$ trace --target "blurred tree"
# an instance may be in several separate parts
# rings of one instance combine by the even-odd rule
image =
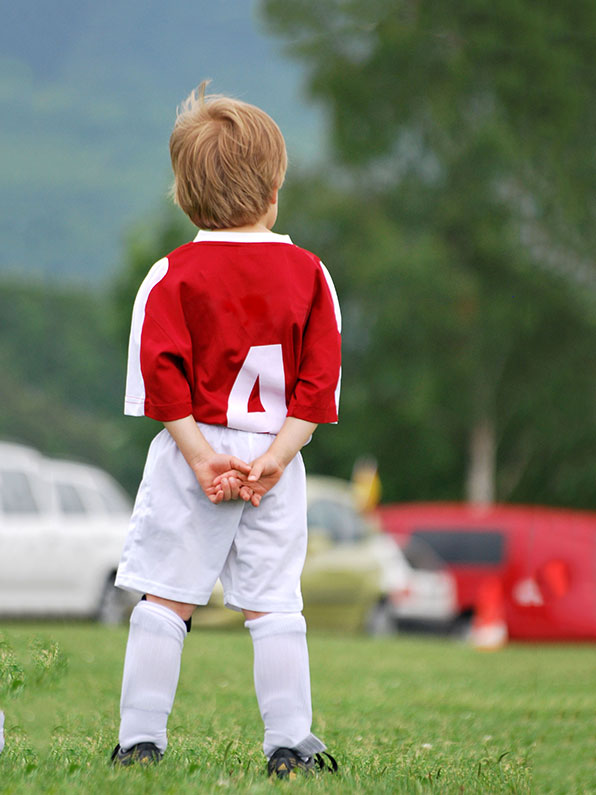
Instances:
[[[75,458],[105,467],[121,478],[125,473],[122,464],[121,435],[118,422],[122,404],[123,375],[119,367],[116,349],[107,330],[109,307],[104,295],[91,295],[85,289],[11,280],[0,281],[0,316],[2,320],[0,339],[0,437],[30,444],[48,454]]]
[[[114,310],[112,314],[112,327],[116,341],[125,363],[133,304],[137,292],[145,276],[156,261],[177,247],[193,239],[197,230],[182,212],[169,203],[164,203],[150,218],[140,222],[130,229],[126,237],[122,267],[111,288],[111,300]]]
[[[412,224],[399,225],[393,218],[407,216],[409,211],[369,192],[354,192],[333,175],[319,175],[290,179],[281,194],[279,230],[291,231],[293,239],[317,252],[332,269],[344,313],[344,369],[340,426],[328,432],[320,429],[304,452],[311,469],[349,477],[354,458],[365,450],[378,456],[385,500],[458,499],[462,496],[470,420],[466,390],[475,387],[474,370],[479,345],[478,324],[490,322],[495,360],[493,400],[498,436],[497,492],[500,499],[596,507],[592,471],[586,458],[596,447],[596,329],[577,292],[559,275],[544,273],[537,279],[532,262],[500,273],[504,284],[493,287],[501,303],[500,312],[479,294],[492,313],[487,317],[479,316],[478,293],[484,286],[461,269],[438,234],[412,232]],[[406,192],[411,216],[414,187]]]
[[[498,497],[574,503],[591,501],[593,476],[585,469],[588,439],[595,440],[595,346],[593,268],[596,167],[592,132],[596,113],[596,80],[592,66],[596,52],[596,5],[584,0],[572,4],[477,0],[470,3],[400,0],[264,0],[262,7],[270,27],[289,41],[289,50],[308,65],[310,92],[328,108],[333,145],[342,173],[344,199],[322,207],[322,184],[303,188],[298,198],[312,211],[301,242],[328,257],[335,277],[343,265],[343,298],[347,308],[345,414],[355,399],[361,433],[370,430],[372,450],[379,458],[387,498],[454,496],[454,470],[465,471],[465,494],[470,501],[489,502]],[[327,216],[326,224],[309,223],[319,211]],[[398,456],[406,458],[411,477],[398,464]],[[350,322],[360,340],[350,343]],[[290,200],[289,215],[302,210]]]

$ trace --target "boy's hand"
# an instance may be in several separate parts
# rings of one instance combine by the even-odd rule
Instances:
[[[246,472],[237,466],[235,472],[228,471],[219,473],[211,483],[215,494],[219,494],[219,490],[228,489],[232,500],[238,496],[246,502],[251,502],[253,506],[258,507],[263,496],[279,481],[285,468],[309,439],[318,425],[293,417],[287,417],[267,452],[254,460],[249,468],[248,474],[237,474]],[[231,481],[225,486],[221,485],[225,479]]]
[[[286,467],[269,451],[253,461],[248,477],[248,486],[253,492],[250,499],[254,506],[258,507],[262,497],[279,481]],[[248,488],[243,482],[242,488]]]
[[[248,474],[241,474],[238,480],[238,496],[246,502],[250,502],[254,507],[258,507],[262,498],[280,479],[286,467],[269,451],[253,461]],[[218,483],[232,474],[228,472],[216,479],[214,483]]]
[[[210,501],[215,504],[238,498],[241,490],[241,482],[246,479],[252,468],[240,459],[230,455],[213,453],[205,457],[196,459],[189,462],[199,484]]]

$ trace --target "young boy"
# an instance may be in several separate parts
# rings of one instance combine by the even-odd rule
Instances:
[[[134,306],[129,351],[125,413],[157,419],[166,426],[151,443],[116,581],[118,586],[146,594],[132,612],[123,675],[119,743],[112,756],[113,763],[160,761],[167,744],[166,726],[177,686],[182,648],[195,606],[207,604],[216,579],[222,579],[226,607],[242,611],[253,641],[255,691],[265,727],[264,748],[270,775],[293,776],[296,771],[338,767],[311,731],[312,716],[306,631],[299,583],[307,544],[305,474],[300,453],[319,423],[336,423],[340,372],[340,313],[331,277],[316,256],[293,245],[289,237],[270,232],[277,217],[277,198],[287,167],[285,144],[277,125],[262,109],[220,96],[205,97],[205,82],[181,106],[170,141],[175,200],[200,230],[194,241],[182,246],[154,265],[140,288]]]

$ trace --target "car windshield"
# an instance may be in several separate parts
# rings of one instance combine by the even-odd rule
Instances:
[[[337,543],[346,543],[360,540],[367,535],[367,527],[355,509],[338,501],[327,499],[313,500],[308,509],[308,523],[309,529],[315,528],[323,531],[333,540]]]
[[[60,511],[65,514],[74,515],[130,514],[131,507],[128,497],[118,484],[104,473],[98,470],[74,463],[61,462],[51,463],[52,484],[55,494],[55,501]]]

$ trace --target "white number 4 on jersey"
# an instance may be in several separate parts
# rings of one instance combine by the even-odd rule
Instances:
[[[285,377],[281,344],[274,344],[251,347],[236,378],[228,399],[227,418],[228,427],[255,432],[277,433],[285,420],[287,412],[285,396]],[[262,409],[257,411],[249,411],[250,398],[254,391],[258,379],[258,395]]]

